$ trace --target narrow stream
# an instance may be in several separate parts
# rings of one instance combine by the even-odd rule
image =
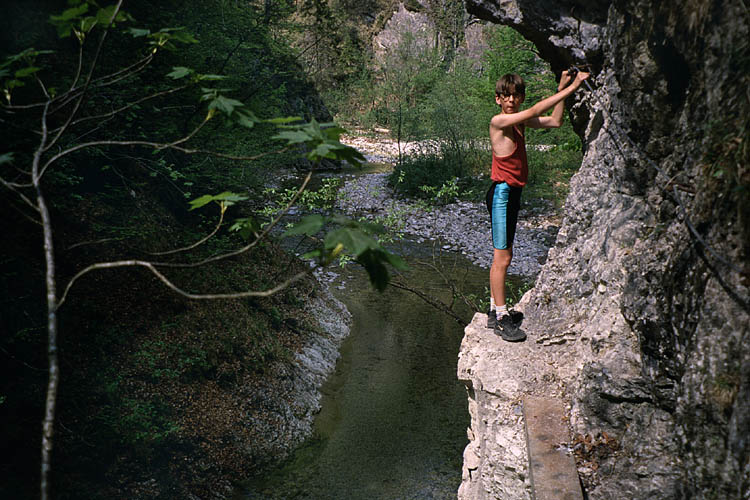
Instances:
[[[247,484],[243,499],[279,498],[324,499],[455,499],[461,476],[462,451],[467,442],[466,431],[469,421],[465,388],[456,378],[457,356],[463,332],[462,326],[445,314],[437,311],[409,292],[390,288],[381,294],[372,289],[363,273],[350,266],[344,273],[345,285],[340,288],[333,284],[332,289],[354,315],[351,335],[344,341],[336,370],[323,387],[322,411],[316,419],[313,437],[286,463]],[[438,286],[436,275],[414,268],[409,280],[444,300],[449,300],[446,290]],[[487,278],[486,271],[462,261],[462,276],[481,291]]]

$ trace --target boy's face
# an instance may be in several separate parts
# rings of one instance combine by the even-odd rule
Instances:
[[[522,94],[515,93],[515,89],[512,85],[508,90],[508,93],[504,93],[500,95],[496,95],[496,103],[501,106],[502,112],[506,114],[510,114],[518,112],[525,96]]]

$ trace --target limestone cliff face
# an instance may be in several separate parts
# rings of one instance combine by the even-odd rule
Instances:
[[[414,0],[410,2],[394,2],[391,9],[379,12],[378,17],[388,19],[383,24],[374,34],[372,44],[375,66],[380,65],[388,57],[388,53],[396,51],[400,43],[404,40],[404,36],[408,34],[411,40],[409,49],[417,53],[428,51],[434,48],[441,36],[434,22],[434,18],[436,11],[442,13],[443,9],[438,3],[433,3],[422,0]],[[467,14],[463,13],[464,19],[458,23],[464,26],[456,52],[475,61],[479,61],[488,47],[483,34],[483,27],[489,23],[483,22],[479,23],[474,19],[470,19]]]
[[[750,499],[750,293],[750,176],[748,157],[750,64],[747,4],[737,1],[664,2],[641,0],[548,2],[541,0],[466,0],[469,12],[490,21],[511,25],[537,44],[541,53],[557,71],[573,63],[591,64],[593,93],[586,89],[569,102],[576,128],[584,139],[585,155],[580,172],[573,178],[561,231],[534,288],[524,299],[526,332],[543,354],[550,388],[560,388],[569,404],[572,432],[582,435],[577,455],[580,473],[591,499],[656,498]],[[484,382],[470,363],[484,363],[468,341],[458,373],[472,389],[472,401],[487,401],[493,394],[480,394]],[[473,471],[503,470],[503,453],[485,456],[479,443],[493,440],[476,434],[491,427],[471,428]],[[465,467],[463,498],[482,498],[491,488],[491,481]],[[517,379],[517,388],[501,397],[508,405],[525,393],[543,390],[542,384]],[[521,470],[508,480],[523,489],[524,474]],[[488,347],[489,356],[506,347]]]

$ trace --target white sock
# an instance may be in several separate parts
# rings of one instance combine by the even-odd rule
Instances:
[[[490,300],[490,311],[496,311],[497,308],[493,297],[491,297]]]
[[[497,307],[496,314],[496,315],[499,320],[502,316],[510,314],[508,312],[507,305],[505,304],[498,308]]]

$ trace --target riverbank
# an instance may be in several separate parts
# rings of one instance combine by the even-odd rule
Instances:
[[[337,207],[347,214],[385,222],[390,228],[413,237],[417,243],[433,242],[439,250],[459,252],[475,264],[488,270],[492,261],[491,231],[486,207],[483,199],[472,201],[459,201],[441,206],[427,207],[422,203],[398,197],[387,183],[388,172],[358,176],[346,182],[340,191]],[[561,216],[552,203],[537,203],[532,206],[524,202],[519,215],[518,226],[514,244],[514,256],[508,273],[530,281],[535,279],[547,257],[547,252],[553,244],[559,228]],[[344,136],[342,142],[357,148],[372,162],[395,164],[398,158],[398,144],[386,137],[374,139],[363,137]],[[402,151],[413,149],[415,144],[401,144]]]
[[[237,482],[287,457],[311,435],[314,421],[321,408],[321,387],[335,368],[341,343],[350,333],[351,316],[345,306],[324,287],[309,277],[285,293],[284,303],[294,296],[297,304],[285,309],[281,301],[269,306],[271,314],[276,310],[281,319],[268,325],[261,324],[257,315],[245,319],[237,312],[231,318],[242,325],[238,330],[251,338],[254,328],[263,328],[284,343],[283,352],[262,366],[248,366],[241,357],[231,360],[234,371],[230,376],[220,372],[216,377],[195,379],[189,385],[170,380],[161,380],[159,398],[170,408],[177,427],[174,436],[159,449],[159,454],[142,461],[125,462],[127,458],[108,474],[108,485],[102,488],[109,498],[149,499],[160,498],[226,499],[235,497]],[[120,361],[114,361],[121,372],[128,370]],[[214,337],[216,333],[204,331],[203,337]],[[241,341],[238,334],[235,343]]]

